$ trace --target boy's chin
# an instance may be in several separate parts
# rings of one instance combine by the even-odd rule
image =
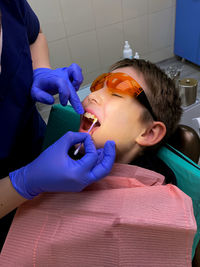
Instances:
[[[106,142],[105,140],[104,144],[102,140],[102,142],[99,140],[97,140],[101,142],[97,142],[94,137],[95,136],[91,135],[93,142],[97,150],[98,149],[103,148]],[[81,154],[85,154],[85,151],[83,143],[79,151]],[[76,150],[77,148],[79,145],[80,144],[76,144],[74,147],[75,147]],[[83,132],[80,130],[79,128],[79,132]]]

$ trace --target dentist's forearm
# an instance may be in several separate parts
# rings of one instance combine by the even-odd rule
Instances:
[[[30,46],[31,55],[33,67],[33,69],[40,68],[51,68],[50,64],[48,46],[47,41],[44,34],[41,32],[40,32],[35,42],[31,45]]]
[[[26,201],[28,200],[24,198],[20,195],[18,193],[13,187],[9,177],[6,177],[0,180],[0,218],[2,218],[3,217],[16,208]]]

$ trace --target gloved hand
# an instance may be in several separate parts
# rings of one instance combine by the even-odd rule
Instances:
[[[42,103],[49,104],[54,104],[54,99],[53,95],[59,93],[60,102],[63,106],[67,105],[68,100],[69,100],[74,109],[80,114],[83,114],[84,112],[82,105],[78,96],[76,92],[79,88],[83,80],[82,72],[80,67],[74,63],[67,67],[63,68],[59,68],[54,70],[47,68],[39,68],[34,70],[33,75],[33,82],[31,90],[31,95],[33,100],[38,101]]]
[[[111,169],[115,159],[115,145],[114,141],[107,141],[103,149],[101,149],[101,159],[98,161],[98,153],[89,134],[85,133],[77,133],[69,132],[40,154],[41,155],[31,163],[24,167],[9,174],[13,186],[19,194],[28,199],[30,199],[42,192],[78,192],[80,191],[90,184],[108,175]],[[80,160],[72,160],[68,154],[68,151],[74,144],[84,142],[85,154]]]

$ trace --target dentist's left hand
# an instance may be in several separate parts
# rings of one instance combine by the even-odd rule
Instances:
[[[30,199],[42,192],[79,192],[92,183],[99,180],[109,174],[115,159],[115,145],[114,141],[107,141],[104,147],[101,151],[100,156],[94,145],[90,135],[86,133],[77,133],[69,132],[40,154],[41,155],[31,163],[24,167],[9,174],[13,186],[19,194],[25,198]],[[68,155],[68,151],[74,144],[84,142],[85,154],[80,160],[74,160]]]
[[[31,90],[31,95],[33,100],[43,103],[48,104],[54,104],[54,99],[53,95],[58,93],[59,95],[60,102],[63,106],[67,105],[68,99],[75,110],[75,111],[82,115],[84,112],[82,105],[78,96],[76,92],[79,88],[83,80],[82,70],[77,64],[73,63],[69,67],[59,68],[54,70],[47,68],[39,68],[34,70],[33,75],[33,82]]]

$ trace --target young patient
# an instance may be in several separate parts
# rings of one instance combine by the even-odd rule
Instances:
[[[101,149],[107,140],[114,140],[116,144],[116,161],[111,172],[108,176],[79,193],[45,193],[26,203],[18,209],[10,230],[0,258],[0,266],[46,266],[91,267],[114,266],[129,267],[135,266],[150,267],[160,266],[165,267],[186,267],[191,266],[192,247],[196,226],[191,199],[175,186],[175,178],[172,171],[156,156],[157,149],[175,130],[181,114],[180,99],[173,83],[165,74],[152,63],[141,60],[130,60],[126,59],[118,62],[112,66],[110,72],[99,77],[92,83],[91,92],[83,101],[85,112],[81,120],[79,132],[87,132],[96,118],[97,120],[90,133],[97,148]]]
[[[164,72],[159,69],[156,65],[144,60],[133,60],[125,59],[118,62],[111,67],[110,73],[100,75],[93,83],[91,87],[91,93],[87,96],[83,102],[83,106],[86,112],[82,118],[79,131],[83,132],[87,132],[94,118],[99,119],[90,132],[97,148],[101,148],[107,140],[114,140],[116,144],[116,162],[132,164],[156,171],[164,175],[168,184],[170,182],[176,185],[175,178],[172,172],[156,155],[156,151],[160,144],[164,142],[175,130],[180,119],[181,113],[181,102],[178,93],[172,80],[168,78]]]

